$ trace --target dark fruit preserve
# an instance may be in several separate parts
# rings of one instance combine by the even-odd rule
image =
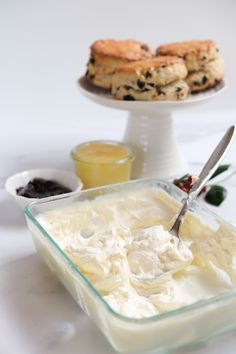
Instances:
[[[53,180],[46,180],[42,178],[35,178],[30,181],[26,184],[28,185],[17,188],[16,191],[17,195],[26,197],[31,198],[43,198],[57,195],[72,192],[72,190]]]

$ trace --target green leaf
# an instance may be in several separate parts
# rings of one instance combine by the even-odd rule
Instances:
[[[211,179],[224,172],[229,169],[230,165],[231,164],[223,164],[225,165],[220,165],[210,179]]]
[[[204,198],[208,203],[213,205],[218,206],[224,201],[227,195],[227,190],[222,186],[216,185],[212,185],[209,190],[206,194]]]

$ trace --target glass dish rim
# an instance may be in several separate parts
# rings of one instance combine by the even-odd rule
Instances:
[[[128,323],[142,324],[149,323],[154,323],[183,314],[189,313],[193,310],[204,308],[215,303],[223,301],[232,298],[236,296],[236,288],[211,297],[207,299],[194,302],[193,304],[188,305],[152,316],[140,318],[132,318],[121,314],[115,311],[96,289],[68,256],[62,250],[57,243],[37,220],[30,211],[31,207],[43,204],[47,204],[54,201],[73,198],[93,191],[105,189],[108,187],[107,185],[76,192],[72,195],[62,195],[50,197],[50,200],[39,200],[29,203],[24,209],[24,213],[44,236],[53,246],[59,253],[80,279],[85,283],[102,305],[108,313],[117,318]],[[119,183],[113,185],[109,185],[109,187],[126,185],[130,184],[134,184],[138,182],[152,182],[164,184],[184,195],[186,194],[178,189],[175,185],[170,182],[154,178],[147,178]],[[207,208],[201,205],[197,201],[193,204],[200,206],[201,209],[223,221],[231,228],[236,231],[235,227]]]
[[[93,140],[85,142],[82,143],[77,145],[72,149],[70,154],[73,161],[78,162],[76,161],[81,162],[85,164],[92,165],[99,165],[97,164],[109,166],[110,165],[117,165],[122,164],[129,161],[133,161],[135,158],[135,154],[136,156],[134,149],[129,146],[128,145],[118,141],[112,140],[105,140],[107,139],[101,140]],[[109,162],[101,162],[103,163],[93,162],[87,161],[82,158],[78,158],[76,155],[76,150],[81,147],[87,145],[91,144],[92,143],[101,143],[105,144],[116,145],[125,147],[128,151],[127,156],[121,159],[115,161]]]

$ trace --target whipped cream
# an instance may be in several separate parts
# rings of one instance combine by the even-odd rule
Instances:
[[[115,311],[123,315],[134,318],[148,317],[205,299],[234,288],[236,283],[236,260],[234,256],[236,252],[236,236],[232,231],[227,229],[222,225],[216,230],[206,225],[197,217],[189,212],[181,228],[181,242],[167,231],[170,227],[180,206],[164,192],[150,187],[150,188],[101,196],[92,201],[83,201],[68,207],[47,212],[38,216],[40,222],[59,245]]]

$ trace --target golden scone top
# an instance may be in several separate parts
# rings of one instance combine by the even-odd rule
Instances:
[[[180,58],[172,56],[161,56],[154,58],[150,59],[137,61],[130,63],[124,64],[117,67],[116,72],[119,73],[130,73],[144,71],[148,71],[150,72],[156,69],[163,68],[164,68],[171,65],[178,64],[185,67],[184,61]]]
[[[132,61],[151,58],[152,57],[152,53],[148,45],[145,43],[133,40],[108,40],[99,40],[94,42],[91,47],[91,55],[97,55],[105,57],[108,57],[116,59],[125,59],[128,61]]]
[[[215,49],[217,52],[217,48],[215,42],[211,40],[191,40],[193,41],[188,41],[172,43],[162,45],[157,48],[156,53],[158,55],[174,55],[182,57],[185,55],[189,55],[189,54],[197,56],[199,56],[210,51]]]

